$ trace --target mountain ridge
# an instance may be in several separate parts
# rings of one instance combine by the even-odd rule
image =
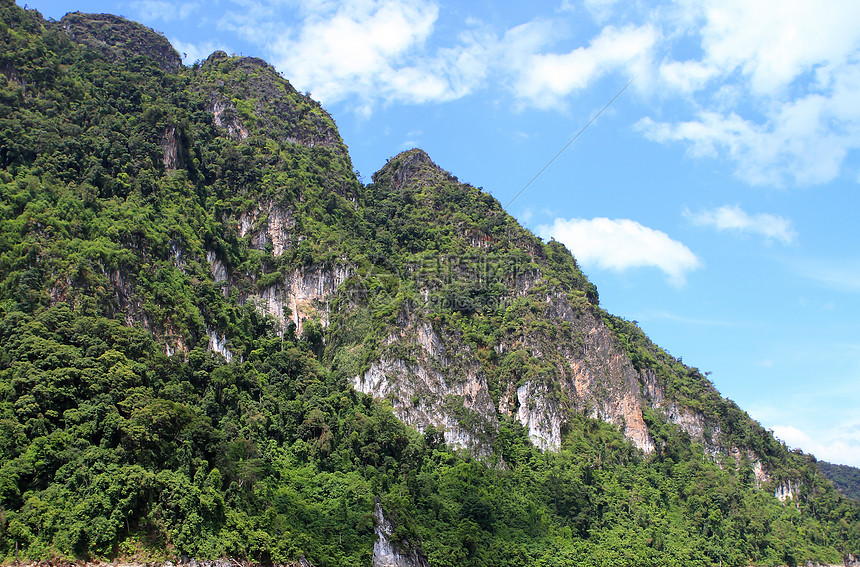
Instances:
[[[182,65],[181,58],[167,39],[162,35],[143,25],[112,14],[88,14],[80,12],[70,12],[60,20],[60,24],[72,40],[93,49],[99,50],[106,56],[114,60],[125,60],[135,56],[143,56],[154,60],[163,71],[177,71]]]
[[[817,473],[813,457],[791,452],[716,390],[704,375],[654,345],[635,324],[602,311],[596,291],[563,244],[540,240],[513,220],[491,195],[452,176],[417,148],[393,156],[366,187],[357,180],[345,146],[329,114],[260,59],[215,54],[191,67],[163,65],[163,37],[114,17],[81,15],[53,24],[4,0],[0,135],[3,226],[0,261],[2,464],[0,468],[1,548],[8,558],[19,541],[32,558],[179,553],[202,558],[230,556],[284,564],[307,556],[315,565],[382,564],[373,540],[391,543],[379,549],[433,564],[694,564],[849,560],[860,540],[860,512]],[[117,40],[94,45],[95,31],[72,31],[70,22],[85,22]]]

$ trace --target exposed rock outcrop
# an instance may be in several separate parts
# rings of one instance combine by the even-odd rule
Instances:
[[[210,269],[215,283],[219,283],[227,281],[228,277],[228,273],[227,268],[223,261],[219,258],[216,252],[211,250],[207,252],[207,260],[210,265]]]
[[[225,130],[228,136],[237,141],[245,140],[250,135],[249,131],[241,119],[235,107],[232,102],[226,99],[217,92],[213,92],[210,97],[210,101],[208,109],[212,114],[215,125]]]
[[[386,338],[386,353],[363,373],[353,378],[353,386],[359,391],[389,400],[400,420],[423,431],[431,425],[444,431],[445,443],[471,450],[475,455],[489,455],[489,443],[498,431],[498,421],[485,374],[468,348],[453,341],[443,341],[428,322],[405,317],[400,320],[399,329]],[[408,358],[397,356],[397,350],[404,347],[408,350]]]
[[[324,329],[329,324],[329,303],[340,285],[351,275],[352,269],[346,265],[328,269],[317,266],[300,269],[296,269],[284,275],[283,280],[245,298],[263,312],[274,317],[277,322],[276,328],[281,335],[289,323],[294,324],[296,333],[301,335],[306,321],[317,320]]]
[[[427,559],[415,548],[402,549],[402,546],[392,542],[391,538],[395,530],[394,524],[386,517],[379,501],[377,499],[374,509],[375,528],[376,540],[373,547],[371,567],[430,567]]]
[[[796,484],[793,484],[791,480],[788,480],[784,482],[778,483],[775,488],[774,495],[780,502],[784,502],[794,499],[797,488]]]
[[[228,363],[232,361],[233,355],[227,345],[227,338],[219,334],[216,330],[208,329],[209,342],[208,346],[209,350],[221,354]]]
[[[164,166],[167,171],[173,171],[181,166],[178,136],[176,126],[167,126],[162,135],[162,141],[163,157],[162,161]]]
[[[696,442],[701,443],[705,453],[715,459],[727,458],[727,462],[737,466],[745,459],[752,463],[754,483],[759,487],[771,481],[770,475],[762,463],[759,456],[747,449],[742,449],[732,444],[723,434],[722,426],[717,419],[706,417],[703,413],[684,406],[666,396],[665,389],[655,374],[647,370],[643,370],[640,375],[642,392],[647,404],[663,413],[667,421],[676,425]]]
[[[721,427],[718,421],[706,419],[701,413],[685,407],[666,397],[665,389],[660,383],[657,377],[653,372],[645,370],[641,374],[641,381],[643,394],[651,407],[663,411],[667,420],[677,425],[693,439],[703,444],[705,452],[712,456],[731,453],[731,447],[725,447],[721,437]]]
[[[265,250],[267,244],[271,244],[271,252],[276,258],[292,245],[294,236],[299,241],[298,235],[294,235],[293,231],[296,223],[292,212],[270,202],[258,206],[240,215],[237,228],[240,238],[251,236],[251,247],[260,250]]]
[[[422,430],[430,425],[444,429],[446,442],[467,448],[477,455],[486,455],[498,429],[497,412],[511,415],[527,428],[532,441],[541,448],[555,450],[560,447],[562,429],[572,412],[581,412],[619,426],[627,438],[646,453],[653,451],[654,445],[642,416],[644,399],[639,392],[638,375],[615,338],[602,322],[587,309],[573,307],[565,294],[544,295],[540,299],[552,325],[569,329],[565,336],[525,332],[506,337],[496,348],[501,355],[522,356],[526,374],[515,372],[499,376],[499,399],[495,404],[489,388],[488,370],[479,363],[479,358],[463,341],[456,330],[442,327],[437,331],[422,318],[420,309],[404,312],[398,322],[398,331],[389,336],[381,358],[353,380],[356,390],[389,399],[401,420]],[[545,283],[538,276],[520,277],[514,284],[516,296],[525,296]],[[533,367],[545,366],[547,374],[533,372]]]

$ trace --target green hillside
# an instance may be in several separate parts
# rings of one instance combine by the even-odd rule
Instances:
[[[403,557],[425,558],[432,566],[774,565],[841,562],[849,554],[860,555],[860,505],[836,491],[811,456],[789,451],[704,378],[657,347],[632,323],[603,312],[595,289],[560,243],[543,243],[516,223],[492,196],[440,169],[419,149],[396,156],[365,186],[359,182],[331,116],[261,60],[216,53],[200,64],[183,68],[161,35],[120,18],[76,13],[57,23],[0,0],[0,558],[39,560],[233,558],[286,566],[304,558],[317,567],[370,565],[380,528],[377,501],[391,527],[386,536]],[[635,382],[600,382],[582,399],[566,397],[569,359],[587,355],[587,325],[597,329]],[[386,362],[435,373],[453,394],[369,395],[356,391],[355,381]],[[526,386],[543,388],[562,414],[558,446],[543,451],[516,413],[524,407],[508,394]],[[643,403],[639,427],[599,408],[599,394]],[[424,365],[415,327],[442,338],[445,362]],[[476,444],[457,444],[450,428],[424,422],[440,407]],[[485,414],[469,391],[452,389],[470,375],[487,388]],[[704,431],[695,438],[677,415],[699,419]],[[398,418],[429,408],[410,426]],[[780,501],[774,492],[792,487],[792,498]]]
[[[819,460],[818,464],[823,473],[832,481],[834,486],[844,495],[856,500],[860,500],[860,469],[845,465],[833,464]]]

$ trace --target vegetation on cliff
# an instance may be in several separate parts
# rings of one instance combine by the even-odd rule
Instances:
[[[0,556],[29,558],[234,557],[281,564],[304,556],[317,566],[368,565],[374,539],[374,502],[377,497],[396,528],[394,542],[427,556],[431,565],[670,565],[834,563],[860,550],[860,506],[836,492],[811,457],[789,451],[733,404],[721,398],[705,378],[657,348],[633,324],[600,311],[597,294],[563,245],[541,242],[505,214],[496,199],[440,170],[419,150],[396,156],[366,188],[359,183],[332,120],[318,104],[297,92],[263,61],[217,54],[191,67],[175,67],[160,35],[118,18],[75,16],[63,24],[0,1]],[[572,410],[557,451],[539,451],[520,422],[500,411],[485,459],[445,443],[443,431],[429,426],[421,434],[396,418],[390,403],[354,391],[350,381],[378,356],[399,317],[410,309],[457,336],[480,358],[498,408],[499,384],[553,374],[552,356],[526,350],[499,355],[494,348],[504,334],[519,333],[571,340],[571,330],[548,324],[540,298],[559,290],[577,307],[608,324],[638,370],[650,372],[678,405],[704,414],[743,455],[719,457],[656,409],[644,414],[656,451],[647,455],[632,445],[621,428]],[[285,325],[250,301],[289,274],[340,268],[348,275],[332,296],[330,320]],[[482,281],[460,264],[440,274],[427,259],[478,255],[495,275]],[[278,248],[260,236],[273,211],[290,211]],[[517,297],[511,290],[518,276],[540,273],[542,285]],[[773,495],[776,485],[791,480],[793,497],[783,503]],[[761,460],[771,478],[757,478],[749,454]],[[93,49],[104,36],[128,40]]]

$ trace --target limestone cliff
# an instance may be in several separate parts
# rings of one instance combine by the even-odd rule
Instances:
[[[681,371],[658,372],[654,357],[643,361],[631,347],[630,333],[616,326],[598,306],[596,290],[579,270],[574,257],[557,242],[543,243],[509,217],[494,198],[440,168],[420,149],[394,156],[365,189],[355,183],[348,154],[331,117],[316,102],[298,92],[263,60],[216,52],[190,70],[192,87],[201,96],[215,135],[228,140],[233,149],[226,154],[248,172],[246,178],[214,178],[223,191],[244,192],[247,182],[263,186],[239,208],[217,212],[225,226],[227,241],[206,250],[170,241],[172,266],[190,278],[202,264],[225,300],[252,307],[282,336],[289,332],[302,336],[310,320],[323,331],[323,359],[350,377],[355,390],[388,400],[401,420],[423,431],[431,426],[443,430],[446,442],[484,457],[489,457],[502,419],[519,421],[538,448],[559,450],[570,418],[581,414],[617,426],[632,444],[646,454],[661,450],[648,426],[648,412],[656,411],[662,420],[683,430],[713,458],[740,465],[749,462],[757,483],[771,482],[761,447],[749,447],[737,439],[717,409],[705,410],[673,388],[671,376]],[[165,71],[175,72],[182,63],[163,36],[116,16],[73,13],[63,18],[62,27],[76,41],[120,62],[139,56],[150,57]],[[185,332],[168,313],[156,320],[143,308],[135,280],[121,266],[109,273],[116,295],[116,308],[130,322],[162,334],[166,354],[183,355],[198,341],[230,361],[237,350],[236,338],[215,318],[204,316]],[[160,129],[161,164],[168,173],[188,167],[192,143],[178,122]],[[351,232],[357,241],[320,261],[309,261],[309,250],[328,247],[315,241],[314,223],[329,222],[341,218],[340,237]],[[253,164],[241,161],[264,137],[282,144],[280,172],[256,179]],[[313,215],[351,208],[355,216],[351,220],[342,212],[324,222]],[[244,251],[255,251],[254,262],[238,265]],[[722,400],[703,378],[700,391]],[[67,284],[53,287],[52,295],[65,296]]]
[[[334,349],[364,353],[351,382],[357,390],[389,401],[400,419],[422,430],[432,426],[445,432],[445,441],[480,456],[489,455],[502,418],[506,416],[520,422],[536,445],[549,451],[560,448],[569,419],[584,414],[617,426],[632,444],[647,454],[659,450],[646,422],[647,412],[657,412],[661,420],[680,428],[712,458],[734,467],[748,462],[757,485],[771,481],[759,447],[746,446],[726,430],[718,409],[701,410],[701,401],[666,391],[677,373],[694,382],[717,407],[724,402],[711,384],[694,370],[673,367],[669,372],[655,360],[646,363],[631,354],[629,343],[634,340],[596,305],[596,292],[576,268],[575,259],[557,243],[542,243],[521,228],[493,218],[505,214],[481,191],[463,183],[434,164],[423,151],[414,150],[396,156],[375,176],[372,194],[381,199],[380,208],[392,200],[435,211],[444,237],[460,243],[456,258],[437,251],[432,243],[398,266],[386,257],[356,285],[371,294],[350,291],[332,316],[340,329],[361,317],[357,314],[384,306],[392,313],[384,340],[368,349],[363,337],[329,336]],[[467,219],[449,201],[489,203],[480,218]],[[397,230],[405,221],[385,221],[377,230]],[[486,331],[487,325],[502,325],[504,333]]]
[[[111,557],[143,548],[190,557],[239,557],[265,564],[373,565],[480,564],[791,564],[820,559],[831,562],[860,548],[860,509],[835,493],[810,456],[792,452],[718,391],[704,374],[651,343],[637,325],[601,310],[597,292],[562,243],[542,241],[518,224],[489,192],[460,181],[417,148],[392,157],[367,186],[359,181],[330,115],[263,61],[219,53],[185,68],[160,34],[112,16],[73,14],[56,23],[4,0],[0,4],[1,83],[0,249],[0,510],[0,550],[8,559],[20,543],[27,557]]]
[[[409,548],[410,542],[394,543],[392,540],[395,529],[394,523],[386,516],[379,501],[377,499],[374,509],[375,530],[376,540],[373,547],[371,567],[430,567],[427,560],[416,548]]]

